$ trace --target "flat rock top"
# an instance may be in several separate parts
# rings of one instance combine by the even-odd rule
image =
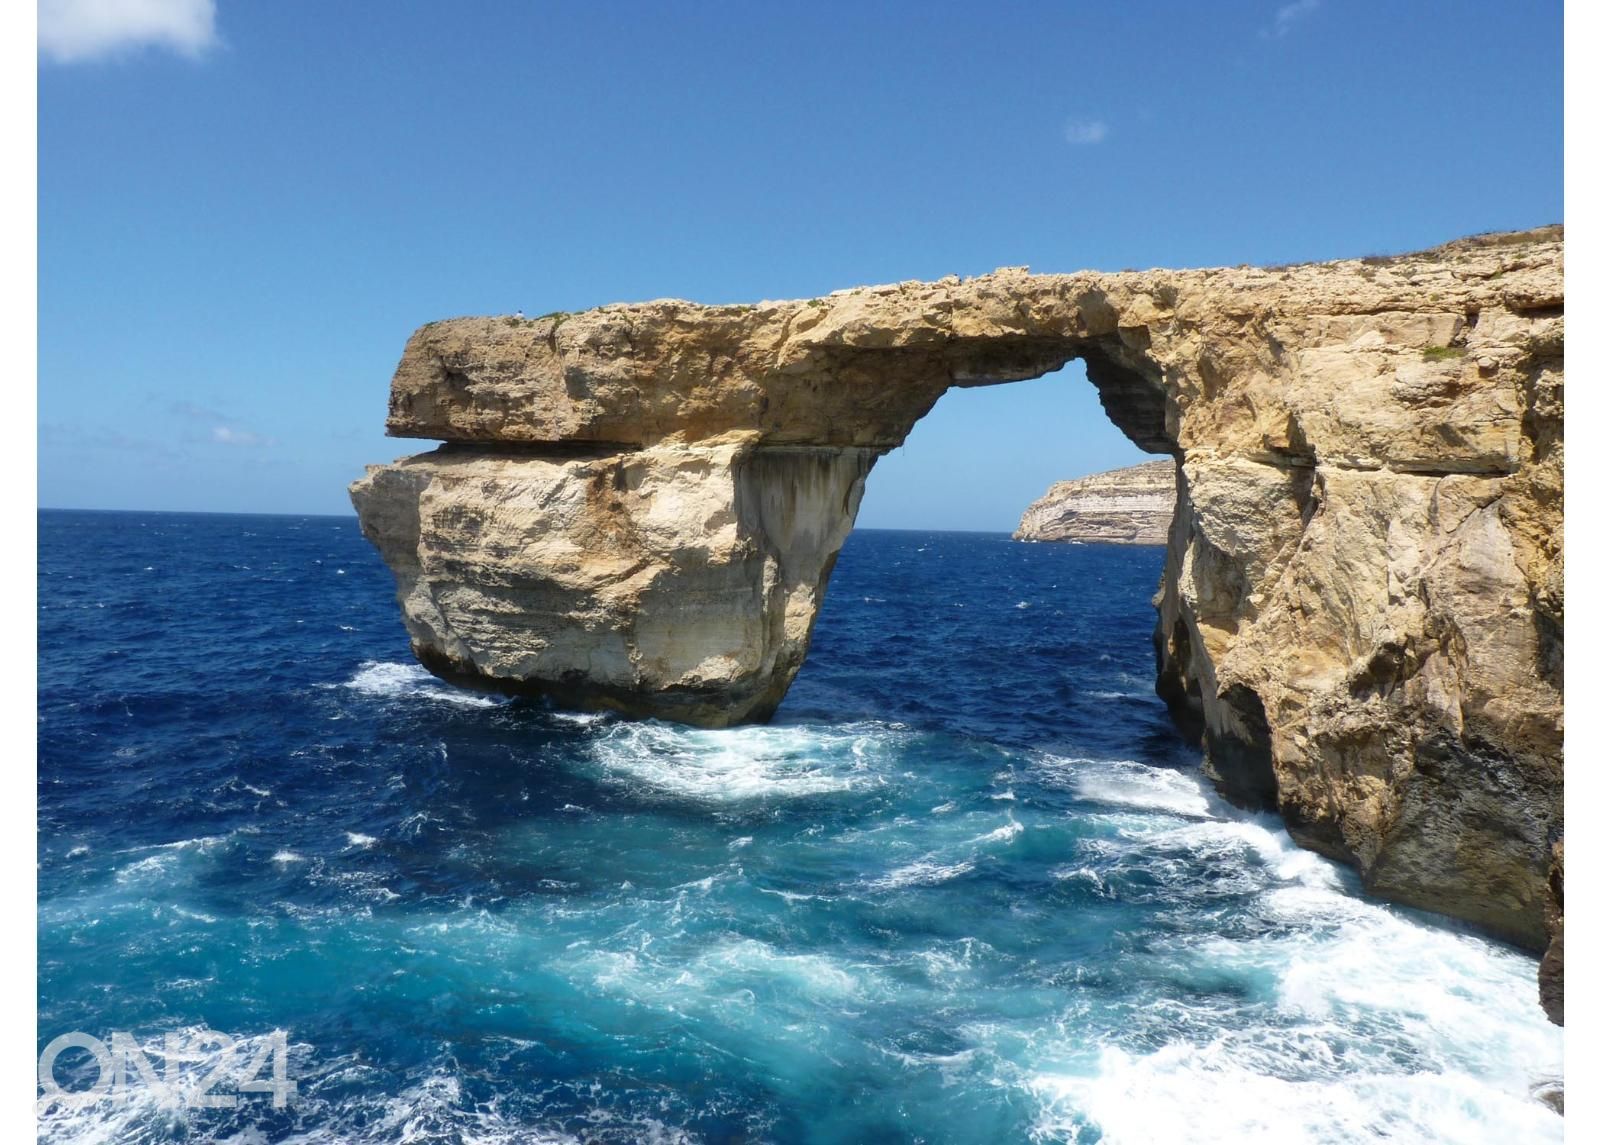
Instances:
[[[675,299],[617,305],[526,320],[507,317],[460,318],[428,324],[412,336],[392,382],[389,434],[446,440],[534,443],[580,442],[632,446],[750,433],[764,443],[893,447],[946,388],[1032,378],[1081,356],[1094,372],[1132,371],[1159,386],[1167,369],[1199,359],[1185,341],[1277,338],[1276,329],[1400,312],[1462,317],[1496,309],[1525,314],[1562,305],[1563,228],[1555,226],[1530,231],[1477,236],[1413,254],[1284,266],[1032,275],[1022,266],[977,277],[854,288],[813,299],[711,307]],[[1142,443],[1154,434],[1123,425]]]

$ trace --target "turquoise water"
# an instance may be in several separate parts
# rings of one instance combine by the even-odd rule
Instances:
[[[715,732],[543,710],[446,688],[410,663],[387,575],[348,519],[51,513],[40,515],[40,1047],[65,1031],[130,1032],[159,1068],[166,1034],[177,1034],[181,1072],[165,1093],[135,1077],[122,1097],[41,1114],[45,1141],[858,1141],[1559,1141],[1563,1124],[1529,1090],[1561,1072],[1561,1038],[1537,1008],[1533,958],[1431,918],[1363,899],[1349,873],[1293,846],[1275,820],[1217,802],[1151,692],[1150,605],[1161,554],[1148,550],[1016,544],[996,535],[857,532],[842,554],[809,662],[773,725]],[[206,1029],[260,1050],[280,1031],[296,1093],[282,1110],[255,1096],[230,1109],[196,1109]],[[94,1073],[74,1050],[54,1074],[70,1089]]]

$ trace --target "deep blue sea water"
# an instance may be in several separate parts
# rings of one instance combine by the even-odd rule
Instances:
[[[998,535],[858,531],[842,552],[806,667],[772,725],[715,732],[551,711],[450,689],[411,663],[389,575],[350,519],[50,512],[39,516],[39,1048],[65,1032],[130,1033],[158,1070],[174,1034],[169,1091],[133,1073],[115,1098],[40,1115],[45,1141],[416,1142],[1291,1142],[1560,1140],[1562,1122],[1528,1092],[1562,1070],[1560,1033],[1537,1010],[1534,959],[1425,916],[1364,900],[1351,874],[1293,846],[1275,820],[1215,800],[1150,687],[1158,550],[1018,544]],[[203,1031],[231,1035],[252,1055],[280,1037],[297,1094],[279,1111],[260,1093],[221,1109],[195,1107],[209,1058]],[[68,1050],[53,1074],[68,1088],[94,1078],[87,1053]]]

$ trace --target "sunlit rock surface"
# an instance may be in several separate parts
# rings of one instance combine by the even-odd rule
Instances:
[[[511,454],[456,444],[372,470],[351,489],[364,528],[394,572],[415,654],[434,673],[471,686],[548,695],[560,703],[716,726],[770,716],[802,662],[833,561],[850,528],[875,451],[854,448],[758,448],[730,434],[726,440],[577,455]]]
[[[1012,537],[1017,540],[1034,541],[1151,545],[1165,545],[1172,520],[1175,497],[1175,468],[1173,462],[1165,459],[1055,483],[1025,511]]]

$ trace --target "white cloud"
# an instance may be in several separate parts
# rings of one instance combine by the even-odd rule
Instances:
[[[1279,38],[1285,35],[1303,18],[1319,8],[1321,0],[1296,0],[1278,9],[1270,26],[1262,31],[1262,36],[1268,38]]]
[[[192,429],[183,433],[181,440],[191,443],[204,442],[242,448],[273,447],[278,443],[275,439],[241,426],[236,420],[221,412],[186,401],[178,401],[169,407],[170,413],[195,425]]]
[[[212,427],[211,440],[220,444],[247,447],[252,447],[273,444],[268,440],[253,432],[224,425]]]
[[[189,56],[198,56],[216,43],[215,0],[38,0],[38,43],[41,54],[54,62],[69,63],[95,59],[130,49],[149,46],[165,47]]]
[[[1066,142],[1075,145],[1095,145],[1105,140],[1111,131],[1105,122],[1098,120],[1075,120],[1068,123],[1064,131]]]

